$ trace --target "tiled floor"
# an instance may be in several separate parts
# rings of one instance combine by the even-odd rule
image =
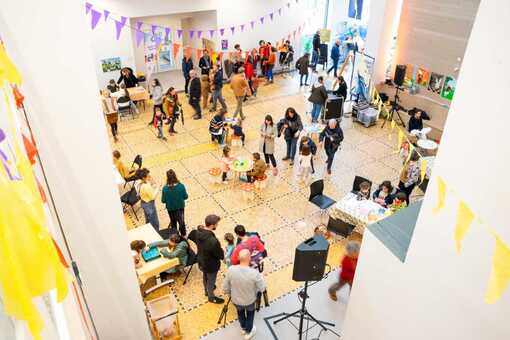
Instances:
[[[196,121],[191,119],[192,109],[184,103],[185,121],[184,126],[179,122],[176,126],[178,135],[168,136],[166,142],[157,139],[155,129],[146,125],[152,113],[144,112],[138,119],[121,121],[119,125],[120,140],[116,144],[111,140],[112,148],[119,150],[126,161],[131,160],[138,154],[143,155],[144,163],[158,183],[163,184],[167,169],[174,169],[180,179],[185,185],[190,196],[186,209],[186,221],[189,229],[201,223],[207,214],[214,213],[223,218],[217,232],[218,238],[222,239],[225,232],[232,232],[235,224],[243,224],[250,230],[257,230],[265,240],[269,255],[265,273],[268,284],[270,297],[274,299],[296,288],[298,284],[291,280],[291,264],[293,260],[295,246],[311,235],[314,227],[319,219],[318,210],[308,202],[308,187],[296,180],[296,170],[289,167],[288,163],[280,161],[285,151],[285,142],[279,138],[276,147],[276,156],[280,173],[276,178],[268,172],[269,182],[266,188],[258,192],[252,201],[245,201],[237,186],[231,183],[226,185],[213,184],[208,173],[209,168],[218,166],[221,150],[210,141],[207,129],[210,115],[206,112],[204,119]],[[325,176],[325,193],[337,200],[350,190],[355,174],[363,175],[376,183],[388,179],[397,184],[401,161],[396,153],[396,136],[392,135],[389,124],[382,130],[379,124],[368,129],[344,117],[341,125],[345,135],[345,140],[335,159],[332,176]],[[275,121],[279,120],[287,107],[292,106],[300,113],[304,121],[309,121],[307,99],[308,94],[305,88],[298,89],[296,79],[277,77],[274,85],[261,87],[257,98],[247,102],[244,110],[247,118],[243,126],[247,136],[246,147],[232,151],[234,155],[247,154],[258,150],[258,129],[266,114],[272,114]],[[186,339],[194,339],[215,329],[221,307],[207,303],[204,297],[200,272],[194,269],[186,285],[182,286],[182,278],[177,278],[173,290],[181,306],[180,320]],[[330,263],[336,266],[342,251],[342,243],[335,243],[330,252]],[[127,227],[132,228],[143,223],[143,212],[138,210],[138,222],[132,214],[126,214]],[[162,229],[170,222],[166,211],[158,198],[157,206]],[[324,155],[322,150],[316,161],[316,178],[324,177]],[[227,84],[224,91],[228,106],[232,110],[234,106],[232,94]],[[221,287],[222,274],[216,286]]]

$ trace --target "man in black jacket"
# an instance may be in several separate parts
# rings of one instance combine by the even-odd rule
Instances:
[[[221,217],[214,215],[208,215],[205,219],[205,227],[199,227],[195,230],[191,231],[188,238],[197,245],[197,261],[200,269],[203,273],[203,282],[205,293],[208,298],[208,301],[217,304],[225,303],[223,299],[214,295],[214,291],[216,287],[216,280],[218,272],[220,268],[221,262],[224,258],[224,253],[219,241],[215,236],[214,231],[217,227]]]
[[[222,107],[223,111],[227,111],[227,107],[224,99],[222,95],[223,79],[223,69],[219,66],[214,64],[213,69],[213,91],[212,95],[213,105],[210,111],[211,112],[215,112],[217,107],[217,102],[219,101]]]
[[[334,157],[339,147],[344,138],[343,132],[338,123],[336,119],[329,119],[328,124],[321,133],[319,138],[321,145],[324,143],[324,147],[327,157],[327,170],[328,174],[331,174],[331,169]]]
[[[312,44],[313,51],[312,54],[312,64],[311,62],[314,71],[316,71],[316,66],[318,62],[320,53],[320,30],[317,30],[317,31],[313,37]]]
[[[191,80],[190,84],[189,93],[189,103],[193,108],[195,110],[195,114],[192,119],[201,119],[202,115],[201,114],[200,100],[201,96],[201,83],[199,78],[198,78],[195,70],[191,70],[190,73]]]
[[[209,73],[212,67],[212,62],[207,49],[204,49],[203,54],[199,61],[199,67],[201,70],[201,74],[204,75],[209,75]]]

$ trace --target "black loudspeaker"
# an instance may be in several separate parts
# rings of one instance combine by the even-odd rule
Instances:
[[[329,247],[329,242],[323,237],[318,235],[305,241],[296,247],[293,271],[293,275],[292,277],[294,281],[318,281],[322,279],[324,274],[327,258]]]
[[[396,65],[395,73],[394,78],[394,83],[398,86],[402,86],[404,82],[406,70],[406,65]]]

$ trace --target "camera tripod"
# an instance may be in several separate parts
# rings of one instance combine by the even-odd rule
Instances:
[[[307,334],[310,329],[317,325],[321,328],[321,332],[326,331],[330,331],[340,338],[340,335],[327,326],[333,327],[336,325],[329,322],[321,321],[317,319],[309,313],[306,307],[306,302],[309,297],[307,293],[308,291],[308,281],[305,281],[304,289],[300,292],[298,294],[302,300],[302,304],[300,309],[292,313],[282,313],[269,317],[265,318],[266,323],[272,334],[274,339],[278,339],[271,326],[269,323],[270,319],[283,316],[273,322],[274,325],[282,321],[287,320],[294,317],[299,318],[299,323],[298,334],[299,340],[302,340],[304,334]],[[310,321],[314,323],[312,326],[304,328],[304,320]],[[294,324],[290,323],[295,327]]]
[[[229,297],[227,301],[224,305],[220,314],[217,324],[221,324],[222,320],[223,322],[223,326],[225,329],[226,325],[226,322],[228,310],[228,306],[231,300],[231,297]]]
[[[406,126],[401,116],[400,117],[399,109],[403,108],[398,104],[399,98],[398,94],[399,90],[401,90],[400,86],[396,85],[396,92],[394,96],[394,100],[391,104],[391,108],[388,116],[384,121],[381,127],[382,128],[384,128],[386,122],[389,121],[393,120],[394,114],[396,114],[402,126],[405,128]]]

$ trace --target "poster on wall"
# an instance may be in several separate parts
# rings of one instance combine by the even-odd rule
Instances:
[[[444,76],[436,73],[432,72],[430,78],[428,89],[429,90],[435,93],[440,94],[442,89],[444,80]]]
[[[171,51],[172,51],[172,41],[169,39],[165,41],[165,33],[163,28],[156,28],[153,35],[152,32],[144,32],[145,60],[146,67],[148,74],[162,72],[170,70],[175,66]]]
[[[112,58],[102,59],[101,62],[102,71],[105,73],[109,72],[118,71],[122,68],[121,65],[121,61],[120,57],[114,57]]]
[[[329,43],[331,40],[331,30],[327,29],[321,29],[320,32],[320,39],[321,43]]]
[[[426,69],[419,67],[416,74],[416,82],[421,86],[427,86],[430,78],[430,72]]]
[[[441,92],[441,97],[442,97],[451,101],[453,97],[455,91],[456,85],[456,80],[452,77],[447,75],[444,81],[444,85]]]
[[[407,82],[411,82],[411,81],[416,79],[416,70],[414,66],[415,65],[409,64],[406,65],[405,80]]]
[[[348,17],[354,19],[361,20],[363,7],[363,0],[349,0]]]
[[[221,40],[221,46],[222,50],[228,50],[228,40],[224,39],[226,40]]]

